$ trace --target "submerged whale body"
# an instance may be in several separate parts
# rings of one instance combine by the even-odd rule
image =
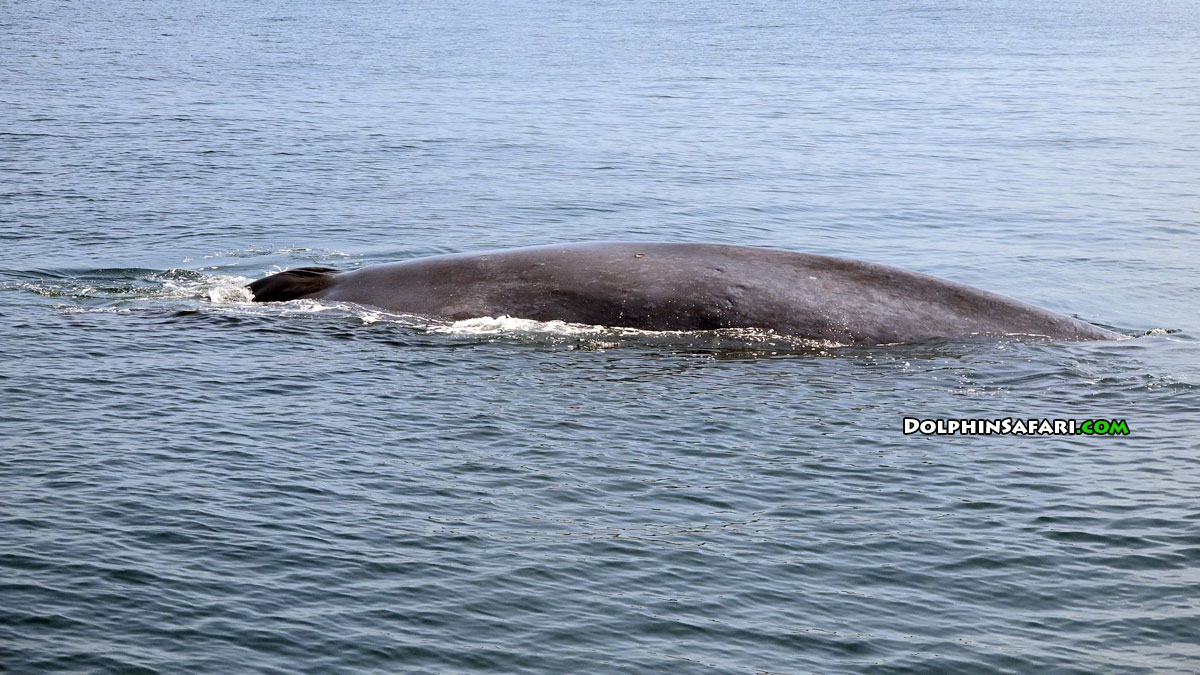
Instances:
[[[1103,328],[972,287],[893,267],[839,258],[775,250],[711,244],[642,243],[590,243],[435,256],[341,272],[330,268],[312,267],[289,270],[250,283],[255,301],[268,302],[308,298],[359,303],[398,312],[455,320],[503,315],[527,319],[674,331],[757,328],[801,338],[862,345],[915,342],[931,339],[988,336],[1035,336],[1071,340],[1115,339],[1122,336]]]

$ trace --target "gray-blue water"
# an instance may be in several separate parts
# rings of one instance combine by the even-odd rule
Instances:
[[[1200,665],[1200,10],[1194,2],[964,3],[949,1],[677,3],[58,2],[0,2],[0,669],[15,672],[1045,672],[1194,672]],[[1121,342],[1065,343],[996,341],[802,351],[765,339],[647,335],[506,321],[441,326],[348,306],[247,304],[239,286],[276,269],[315,263],[343,268],[445,252],[596,239],[700,241],[767,246],[884,262],[993,290],[1138,336]],[[904,436],[902,416],[1123,418],[1132,432],[1126,437]]]

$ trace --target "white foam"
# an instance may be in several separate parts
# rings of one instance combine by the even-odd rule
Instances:
[[[54,309],[63,314],[132,314],[134,311],[127,307],[111,306],[87,308],[76,305],[55,305]]]
[[[834,341],[802,339],[783,335],[770,330],[751,328],[724,329],[705,331],[656,331],[633,328],[571,323],[557,320],[540,321],[503,315],[475,318],[439,324],[435,323],[426,328],[429,332],[463,336],[536,337],[542,336],[585,341],[589,346],[597,348],[618,348],[624,341],[660,343],[689,343],[694,346],[805,349],[833,349],[848,346]]]
[[[218,304],[249,303],[254,299],[247,285],[252,280],[246,277],[223,275],[213,275],[201,273],[192,273],[185,276],[169,276],[163,280],[161,289],[153,295],[163,298],[202,298],[210,302]],[[168,274],[178,272],[172,269]]]
[[[633,329],[616,329],[602,326],[571,323],[558,320],[550,321],[539,321],[502,315],[494,317],[489,316],[455,321],[448,324],[434,324],[429,327],[429,332],[463,335],[499,335],[517,333],[541,333],[573,337],[610,335],[615,331],[630,331],[634,333],[646,333]]]

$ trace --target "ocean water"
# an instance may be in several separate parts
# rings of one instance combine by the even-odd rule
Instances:
[[[1190,1],[1042,3],[1007,1],[501,3],[65,2],[0,3],[0,670],[11,672],[763,672],[1196,672],[1200,659],[1200,12]],[[1114,328],[1131,339],[1088,343],[993,341],[862,348],[803,348],[765,334],[655,334],[493,317],[451,325],[340,304],[250,305],[243,284],[276,270],[315,263],[344,269],[430,254],[601,239],[721,242],[848,256],[951,278]],[[936,436],[902,433],[902,417],[1126,419],[1123,436]]]

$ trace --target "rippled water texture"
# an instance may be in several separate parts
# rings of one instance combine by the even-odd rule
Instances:
[[[1200,292],[1200,13],[1194,3],[887,2],[803,3],[70,3],[35,0],[0,6],[0,670],[18,672],[1016,672],[1194,672],[1200,662],[1200,353],[1196,307]],[[315,264],[346,268],[437,253],[596,239],[711,241],[849,256],[951,278],[1106,325],[1134,337],[1119,342],[946,342],[869,349],[794,344],[763,333],[657,334],[495,317],[451,325],[349,305],[249,305],[242,285],[276,269]],[[904,417],[1125,418],[1132,433],[1124,437],[904,436]]]

